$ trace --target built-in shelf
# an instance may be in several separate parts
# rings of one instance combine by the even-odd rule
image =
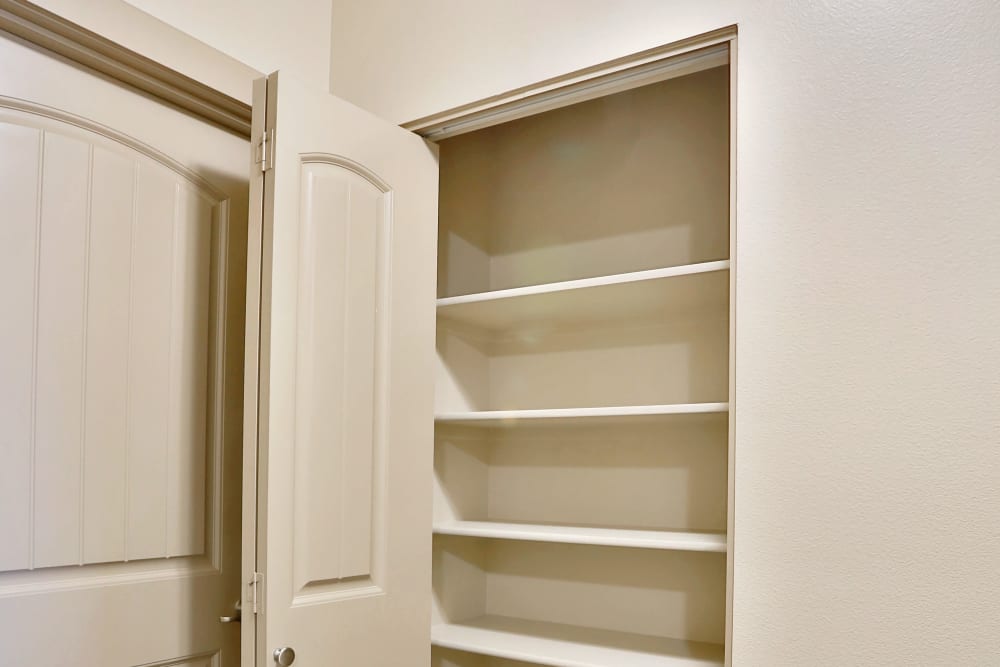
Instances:
[[[624,529],[578,526],[482,521],[456,521],[437,522],[434,527],[435,534],[515,540],[533,541],[666,550],[722,552],[727,551],[727,539],[724,533]]]
[[[459,424],[486,427],[514,427],[521,423],[542,424],[574,424],[579,422],[596,423],[609,421],[651,419],[681,415],[719,414],[728,412],[728,402],[706,402],[700,403],[599,407],[477,411],[448,412],[436,414],[435,421],[440,424]]]
[[[577,324],[586,322],[639,320],[664,316],[713,305],[724,307],[728,302],[730,260],[721,260],[694,264],[507,289],[437,299],[438,318],[494,331],[513,329],[540,323],[550,326]]]
[[[457,624],[440,624],[432,627],[431,637],[433,645],[502,658],[525,661],[553,667],[699,667],[720,667],[724,661],[724,648],[720,645],[551,623],[532,621],[499,616],[484,616],[477,619]]]
[[[731,412],[734,271],[731,176],[732,72],[720,66],[647,86],[622,85],[611,95],[447,138],[441,142],[436,317],[433,551],[433,661],[451,665],[517,664],[562,667],[722,667],[725,661],[730,583],[729,535],[732,445]],[[641,141],[607,128],[642,126]]]

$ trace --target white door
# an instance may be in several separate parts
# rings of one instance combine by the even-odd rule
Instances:
[[[136,666],[235,667],[239,662],[239,626],[219,624],[240,594],[240,432],[247,141],[57,58],[0,34],[0,626],[2,663],[38,667],[127,667]]]
[[[268,170],[252,174],[248,298],[245,489],[256,483],[257,494],[244,493],[245,577],[260,573],[255,645],[251,625],[244,623],[245,666],[287,664],[291,651],[278,661],[274,651],[289,647],[301,667],[423,667],[429,664],[431,507],[437,174],[436,148],[422,139],[331,96],[312,92],[286,77],[273,74],[255,85],[253,137],[267,136],[266,146],[256,147]]]

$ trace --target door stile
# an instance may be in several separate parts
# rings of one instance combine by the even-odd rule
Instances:
[[[262,316],[264,312],[264,266],[271,264],[264,258],[265,238],[265,195],[268,177],[257,162],[258,145],[268,129],[267,123],[272,114],[267,113],[267,78],[253,82],[253,109],[249,163],[250,185],[247,262],[244,400],[244,420],[242,542],[242,579],[241,593],[244,612],[241,628],[241,667],[256,667],[258,653],[263,656],[263,649],[257,645],[264,637],[263,628],[258,628],[261,593],[257,573],[263,571],[262,559],[258,549],[258,536],[263,518],[258,497],[261,436],[264,432],[261,418],[261,390],[266,391],[266,383],[261,382],[263,330],[267,322]]]

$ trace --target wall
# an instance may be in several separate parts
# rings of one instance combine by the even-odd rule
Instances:
[[[163,0],[126,0],[132,5],[264,73],[281,69],[321,90],[327,90],[329,83],[331,0]]]
[[[1000,40],[1000,5],[990,0],[949,3],[902,3],[657,0],[564,0],[470,3],[453,0],[334,2],[331,76],[333,91],[398,123],[608,59],[729,24],[739,23],[736,427],[737,431],[734,663],[739,667],[886,665],[995,665],[1000,647],[1000,570],[997,565],[1000,505],[1000,264],[994,258],[1000,243]]]
[[[34,0],[35,4],[245,102],[251,103],[252,80],[277,69],[287,72],[320,90],[327,90],[329,83],[331,0],[294,0],[279,3],[262,0],[214,0],[207,2],[190,0]]]
[[[123,0],[34,0],[34,4],[167,66],[181,73],[249,104],[251,100],[252,81],[262,75],[257,70],[134,7]]]

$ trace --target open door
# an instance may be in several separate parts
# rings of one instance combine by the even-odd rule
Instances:
[[[333,96],[318,94],[277,73],[256,82],[254,94],[248,293],[244,499],[244,667],[284,666],[417,667],[429,664],[435,269],[438,170],[435,146]]]

